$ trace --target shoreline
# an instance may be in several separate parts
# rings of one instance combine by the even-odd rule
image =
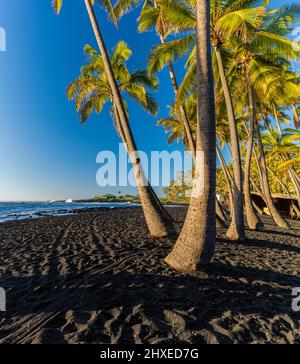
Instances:
[[[56,202],[55,204],[45,203],[27,203],[27,206],[22,208],[23,204],[14,203],[14,207],[9,208],[5,210],[0,208],[0,223],[4,223],[10,221],[19,221],[36,219],[45,217],[50,216],[66,216],[84,212],[101,210],[102,209],[109,209],[133,207],[138,207],[142,206],[138,203],[128,202],[90,202],[73,202],[72,203]],[[164,206],[173,207],[183,207],[184,205],[169,204]]]
[[[164,264],[163,260],[174,244],[177,237],[156,239],[150,237],[140,208],[124,208],[82,212],[75,215],[45,218],[0,224],[1,251],[0,284],[7,291],[7,312],[0,312],[0,343],[95,343],[129,344],[140,343],[148,344],[253,343],[300,343],[300,314],[291,310],[293,287],[300,287],[300,223],[290,220],[292,228],[288,231],[275,227],[268,217],[263,218],[266,225],[264,231],[247,231],[247,239],[243,242],[231,242],[225,238],[226,230],[219,227],[215,258],[210,267],[189,275],[176,272]],[[186,208],[169,208],[176,222],[175,227],[178,234],[184,221]]]

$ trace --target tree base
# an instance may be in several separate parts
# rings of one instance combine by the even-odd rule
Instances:
[[[177,271],[184,272],[194,272],[198,270],[198,266],[196,263],[187,265],[180,264],[176,259],[175,260],[172,253],[170,253],[164,260],[164,261],[168,266]]]

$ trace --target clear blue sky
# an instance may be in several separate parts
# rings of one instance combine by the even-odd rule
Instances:
[[[65,0],[61,15],[56,17],[51,8],[51,0],[0,0],[0,27],[5,28],[7,36],[7,52],[0,52],[0,174],[0,200],[42,200],[68,198],[82,198],[119,190],[101,190],[96,183],[96,173],[99,166],[96,163],[96,154],[102,150],[116,150],[119,141],[108,113],[104,112],[101,116],[93,116],[85,126],[81,126],[72,103],[68,102],[65,91],[68,84],[79,74],[79,70],[85,59],[82,50],[86,42],[96,46],[84,5],[83,0]],[[158,42],[155,34],[149,33],[138,34],[135,27],[138,10],[128,15],[121,21],[118,31],[108,21],[103,11],[99,9],[97,13],[108,48],[114,46],[120,39],[125,40],[133,51],[133,56],[129,64],[130,69],[145,67],[149,49]],[[138,106],[130,102],[131,123],[138,145],[147,152],[151,150],[182,150],[182,145],[166,146],[166,136],[162,128],[156,127],[156,119],[143,112]],[[160,75],[161,84],[156,96],[160,106],[159,117],[167,116],[168,112],[166,105],[172,103],[173,95],[167,72],[163,71]],[[284,2],[279,1],[271,1],[274,6]]]

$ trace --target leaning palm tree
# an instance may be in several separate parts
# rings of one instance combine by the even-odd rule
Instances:
[[[114,74],[107,49],[95,15],[93,7],[95,0],[84,0],[87,11],[102,58],[106,76],[112,92],[114,101],[126,142],[126,147],[132,163],[134,170],[142,206],[147,224],[151,235],[154,236],[160,237],[168,235],[172,228],[170,222],[169,216],[162,206],[149,183],[145,177],[140,161],[137,148],[130,125],[128,117]],[[111,19],[116,23],[116,18],[113,7],[109,0],[98,1],[106,9]],[[52,0],[53,6],[58,15],[62,6],[62,0]]]
[[[170,266],[178,270],[192,271],[197,269],[200,263],[207,264],[212,259],[214,252],[216,237],[216,216],[215,209],[216,187],[216,136],[215,117],[214,94],[213,77],[210,38],[210,0],[197,0],[197,38],[198,50],[197,54],[198,64],[198,111],[199,109],[197,124],[197,154],[195,166],[195,174],[191,200],[185,223],[178,239],[173,249],[165,260]]]

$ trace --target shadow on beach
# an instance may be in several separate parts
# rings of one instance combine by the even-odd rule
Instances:
[[[203,270],[191,275],[180,274],[169,269],[163,262],[163,258],[172,246],[175,240],[141,238],[145,228],[143,224],[133,232],[127,229],[126,223],[107,226],[112,217],[110,212],[82,214],[76,217],[54,218],[48,230],[53,232],[47,236],[43,234],[25,242],[33,248],[28,253],[28,246],[24,248],[28,259],[21,253],[23,248],[7,244],[6,251],[8,262],[1,276],[1,285],[7,291],[7,312],[0,314],[0,342],[6,343],[175,343],[300,342],[300,314],[292,311],[292,289],[300,286],[299,270],[300,250],[299,236],[286,238],[282,243],[278,243],[269,232],[251,232],[247,240],[241,243],[229,241],[223,238],[221,233],[218,239],[215,261]],[[140,219],[138,208],[127,213],[127,224]],[[46,222],[39,221],[40,228]],[[44,232],[37,228],[36,234]]]

